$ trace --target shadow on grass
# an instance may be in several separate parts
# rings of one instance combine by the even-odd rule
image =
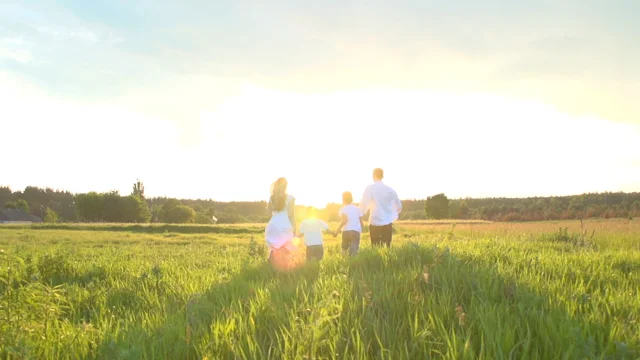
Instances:
[[[297,294],[308,291],[319,276],[319,265],[315,263],[306,264],[295,270],[288,272],[276,272],[267,261],[245,269],[226,282],[214,285],[204,293],[192,295],[186,304],[175,297],[167,298],[167,320],[161,325],[152,330],[145,326],[137,326],[114,338],[107,339],[97,348],[98,357],[106,359],[138,359],[142,358],[191,359],[202,358],[202,351],[197,349],[199,344],[194,340],[206,338],[208,332],[216,332],[212,328],[215,322],[222,319],[240,322],[247,311],[251,301],[257,298],[263,299],[264,308],[259,315],[255,315],[255,321],[259,321],[260,316],[269,317],[270,298],[273,292],[278,292],[291,300],[287,303],[282,303],[277,306],[288,306],[294,302]],[[205,345],[205,350],[226,344],[218,343],[210,343]],[[233,346],[233,339],[222,336],[227,345]],[[231,329],[219,329],[224,332]]]
[[[347,260],[331,256],[320,265],[312,263],[290,273],[275,273],[267,263],[245,269],[226,283],[218,284],[181,306],[168,306],[169,315],[164,323],[152,329],[139,326],[103,343],[98,350],[100,358],[168,358],[172,359],[221,358],[377,358],[400,359],[427,358],[513,358],[517,359],[590,358],[633,359],[636,355],[630,345],[616,344],[612,328],[593,319],[570,317],[557,303],[557,299],[550,299],[538,289],[530,288],[500,273],[496,265],[470,256],[455,256],[446,249],[408,243],[403,246],[380,250],[365,248],[357,257]],[[310,295],[314,291],[333,288],[343,290]]]

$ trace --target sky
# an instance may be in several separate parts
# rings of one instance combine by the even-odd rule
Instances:
[[[342,191],[353,191],[357,202],[375,167],[385,168],[385,179],[403,199],[422,198],[443,192],[450,197],[541,196],[610,191],[640,191],[640,42],[640,23],[636,21],[640,3],[632,0],[523,0],[515,3],[495,0],[334,1],[310,2],[291,1],[118,0],[104,1],[4,0],[0,4],[0,140],[3,150],[0,183],[16,190],[32,185],[80,192],[118,190],[127,195],[137,178],[144,182],[147,196],[247,201],[268,199],[270,184],[282,175],[289,180],[289,190],[300,203],[319,206],[340,200]]]

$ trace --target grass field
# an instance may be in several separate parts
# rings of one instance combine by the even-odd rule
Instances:
[[[326,237],[326,258],[319,264],[309,263],[290,273],[275,273],[266,263],[260,225],[204,227],[175,226],[149,229],[124,225],[61,225],[50,227],[0,226],[0,359],[67,359],[90,358],[115,359],[280,359],[414,359],[435,358],[470,359],[640,359],[640,221],[621,220],[580,222],[438,224],[414,222],[399,225],[391,249],[371,249],[365,234],[360,255],[351,259],[341,256],[336,238]]]

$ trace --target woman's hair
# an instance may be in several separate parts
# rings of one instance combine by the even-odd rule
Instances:
[[[344,205],[348,205],[353,203],[353,198],[352,193],[347,191],[342,194],[342,201]]]
[[[272,208],[276,211],[281,211],[285,209],[286,205],[286,198],[287,180],[282,177],[276,180],[271,186],[271,193],[270,200]]]

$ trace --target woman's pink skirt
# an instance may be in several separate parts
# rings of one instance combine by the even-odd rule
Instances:
[[[298,265],[299,249],[294,245],[292,241],[289,241],[278,249],[271,247],[270,250],[269,261],[274,268],[278,270],[290,270],[294,268]]]

